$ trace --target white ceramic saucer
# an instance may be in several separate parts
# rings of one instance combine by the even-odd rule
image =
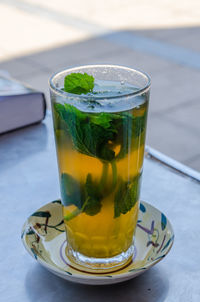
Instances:
[[[115,272],[102,274],[87,273],[80,270],[75,269],[68,265],[68,261],[65,254],[65,249],[66,245],[64,227],[62,216],[62,208],[60,200],[57,200],[45,205],[30,216],[24,224],[22,232],[22,240],[25,247],[30,254],[42,265],[50,271],[60,277],[70,281],[85,284],[96,285],[111,284],[121,282],[133,278],[147,270],[165,257],[172,245],[174,240],[174,235],[172,227],[166,216],[157,209],[144,201],[140,203],[139,219],[137,225],[135,241],[135,251],[132,263],[120,270]]]

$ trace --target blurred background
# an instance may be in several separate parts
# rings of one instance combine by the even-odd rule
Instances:
[[[61,69],[83,64],[118,64],[143,70],[151,76],[152,84],[148,123],[147,144],[156,149],[200,172],[200,34],[200,0],[194,0],[105,0],[47,0],[0,0],[0,69],[8,71],[11,76],[32,86],[44,92],[49,103],[48,79],[52,73]]]

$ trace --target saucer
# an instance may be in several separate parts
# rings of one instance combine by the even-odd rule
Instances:
[[[23,227],[22,234],[22,240],[25,247],[28,252],[32,256],[42,265],[50,271],[60,277],[67,280],[78,283],[94,285],[112,284],[122,282],[138,276],[163,259],[171,248],[174,240],[174,233],[171,224],[165,215],[157,209],[144,201],[140,202],[140,208],[135,237],[135,252],[131,263],[125,267],[115,272],[98,274],[96,273],[88,273],[71,267],[65,254],[66,242],[64,224],[62,216],[62,206],[60,200],[56,200],[46,205],[39,209],[28,218]]]

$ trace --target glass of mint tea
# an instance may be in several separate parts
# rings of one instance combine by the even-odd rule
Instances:
[[[150,86],[150,78],[145,73],[125,67],[109,65],[92,65],[63,70],[53,75],[50,80],[50,88],[56,145],[59,170],[61,198],[67,241],[66,254],[71,265],[89,272],[105,272],[117,270],[130,262],[134,253],[134,235],[138,217],[139,201],[145,142],[146,126]]]

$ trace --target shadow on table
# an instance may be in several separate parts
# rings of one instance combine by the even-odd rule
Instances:
[[[119,284],[103,286],[94,286],[82,285],[69,282],[58,277],[49,272],[37,264],[33,269],[29,270],[26,276],[25,285],[29,301],[44,301],[48,302],[51,301],[62,302],[60,301],[81,302],[85,301],[90,302],[115,301],[127,301],[159,302],[164,301],[169,289],[169,282],[163,271],[159,268],[153,268],[136,278]]]

